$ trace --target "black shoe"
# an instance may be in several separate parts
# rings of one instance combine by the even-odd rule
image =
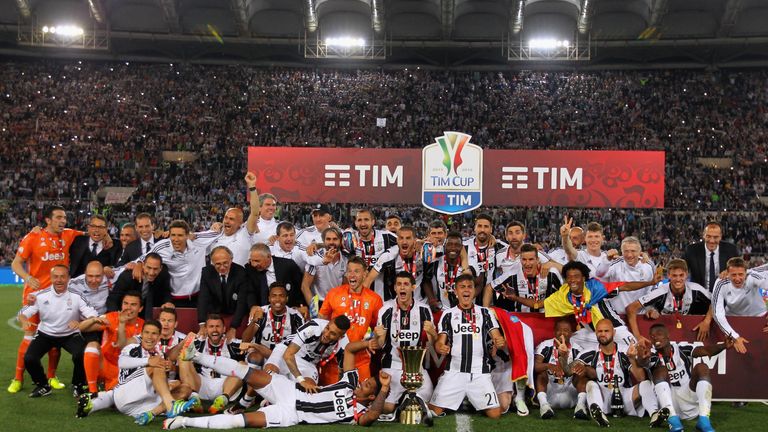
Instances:
[[[78,398],[82,395],[84,394],[88,394],[89,392],[87,386],[73,385],[73,397],[77,399]]]
[[[47,385],[38,385],[29,395],[30,398],[36,398],[49,395],[52,393],[52,389],[49,385],[45,384]]]
[[[599,426],[604,427],[609,427],[610,423],[600,407],[596,404],[592,404],[589,408],[590,413],[593,419]]]
[[[651,414],[649,428],[656,428],[664,426],[670,416],[670,412],[668,408],[665,407]]]
[[[747,402],[739,401],[735,402],[732,402],[732,407],[735,408],[741,408],[747,406]]]

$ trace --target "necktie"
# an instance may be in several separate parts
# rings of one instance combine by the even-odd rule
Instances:
[[[708,287],[711,293],[713,290],[716,278],[716,274],[717,274],[716,270],[714,257],[715,253],[714,252],[710,252],[709,272],[709,276]]]
[[[151,249],[151,244],[150,242],[146,242],[146,253],[149,253]]]
[[[221,285],[223,291],[226,287],[226,275],[222,275],[224,274],[220,275],[221,281]]]
[[[98,254],[98,245],[95,241],[94,243],[92,243],[91,251],[93,256],[97,256]]]

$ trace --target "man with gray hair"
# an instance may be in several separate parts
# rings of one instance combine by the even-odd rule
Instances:
[[[197,309],[198,321],[200,325],[199,334],[205,335],[205,321],[210,314],[232,315],[228,333],[228,339],[234,338],[237,329],[248,312],[247,295],[249,287],[245,269],[233,261],[233,254],[226,246],[218,246],[213,249],[210,256],[210,263],[204,267],[201,274],[199,299]]]
[[[621,257],[617,256],[619,252],[614,249],[608,251],[606,257],[602,259],[596,270],[596,277],[605,282],[628,282],[653,280],[655,269],[650,261],[644,262],[642,248],[638,237],[628,236],[621,241]],[[622,292],[616,297],[610,300],[611,305],[617,313],[624,314],[626,307],[648,293],[650,286],[638,290],[627,292]]]
[[[276,281],[284,284],[288,293],[288,306],[297,307],[304,305],[305,301],[301,292],[301,287],[303,272],[293,260],[272,256],[269,246],[263,243],[256,243],[251,247],[249,261],[245,268],[247,273],[247,278],[251,284],[247,301],[253,311],[253,305],[262,306],[268,304],[269,286]]]

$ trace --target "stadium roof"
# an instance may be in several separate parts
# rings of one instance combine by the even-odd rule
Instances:
[[[768,64],[768,0],[0,0],[0,55],[70,55],[61,50],[36,48],[18,44],[19,34],[32,26],[72,24],[108,32],[108,53],[77,53],[82,57],[231,62],[305,63],[303,45],[330,36],[351,36],[387,42],[387,60],[383,63],[432,65],[439,67],[494,67],[508,65],[504,46],[537,37],[591,40],[593,51],[588,67],[661,65],[672,66],[755,66]]]

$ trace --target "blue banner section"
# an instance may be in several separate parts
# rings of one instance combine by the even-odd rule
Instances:
[[[431,209],[449,214],[454,214],[472,210],[481,205],[481,196],[480,192],[430,191],[425,191],[423,195],[423,204],[427,207]]]
[[[13,284],[22,284],[21,278],[16,275],[12,270],[11,267],[0,267],[0,285]]]

